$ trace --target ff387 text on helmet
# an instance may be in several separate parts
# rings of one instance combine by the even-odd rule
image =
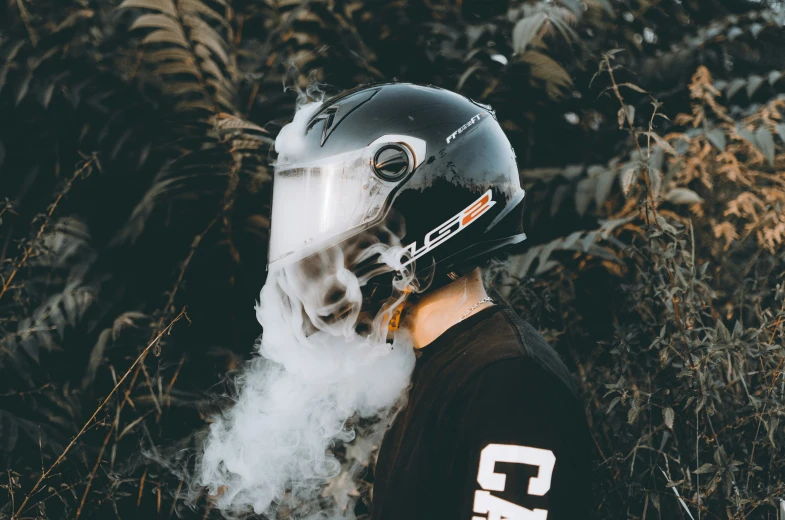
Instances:
[[[326,100],[297,131],[298,147],[279,152],[274,171],[270,245],[268,268],[273,271],[331,247],[348,247],[353,239],[378,232],[395,233],[404,250],[403,265],[412,265],[418,277],[427,278],[433,288],[465,274],[492,255],[525,239],[521,226],[524,191],[521,187],[515,154],[492,109],[446,89],[402,83],[393,83],[359,87]]]

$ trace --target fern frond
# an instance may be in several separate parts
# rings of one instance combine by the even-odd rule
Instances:
[[[177,33],[181,35],[184,41],[185,36],[180,25],[175,18],[164,14],[144,14],[137,18],[133,23],[130,28],[132,30],[139,28],[157,28]]]
[[[190,37],[192,41],[203,45],[210,50],[221,60],[224,65],[228,65],[229,61],[229,57],[226,50],[228,46],[222,36],[206,22],[199,17],[196,13],[187,13],[182,16],[184,21],[190,28]]]
[[[231,27],[227,21],[225,15],[219,13],[199,0],[180,0],[179,4],[182,9],[187,12],[200,14],[221,25],[227,30],[231,30]],[[227,4],[220,2],[226,8]]]
[[[149,34],[141,41],[145,44],[158,43],[171,43],[180,45],[186,49],[188,46],[188,42],[181,32],[163,29],[159,29]]]
[[[145,59],[152,62],[173,60],[171,61],[179,61],[185,63],[190,61],[191,63],[195,65],[192,54],[188,51],[182,48],[176,47],[171,47],[163,49],[150,51],[145,54]]]
[[[159,74],[169,75],[172,74],[192,74],[198,78],[199,72],[195,65],[186,61],[187,62],[170,62],[162,64],[157,69]]]
[[[562,263],[552,257],[554,252],[561,251],[590,255],[609,262],[617,263],[621,261],[619,252],[625,245],[612,236],[613,232],[638,218],[638,214],[628,216],[623,218],[605,221],[599,228],[586,231],[582,230],[576,231],[567,236],[558,238],[544,244],[529,248],[526,253],[511,257],[505,266],[506,276],[519,279],[528,276],[535,264],[534,276],[541,276]],[[603,240],[615,249],[598,245]],[[506,287],[513,288],[508,284],[502,284]],[[503,292],[504,297],[509,296]]]
[[[161,86],[163,90],[176,98],[176,107],[182,111],[195,107],[211,107],[212,111],[235,111],[236,88],[232,80],[234,73],[234,65],[227,40],[232,34],[231,26],[226,22],[226,17],[200,0],[182,0],[175,2],[168,0],[124,0],[119,8],[140,8],[153,10],[157,13],[142,14],[131,24],[131,30],[147,29],[152,31],[142,39],[142,44],[149,47],[154,46],[145,56],[145,60],[152,66],[151,80],[158,82],[161,75],[172,75],[185,74],[193,79],[180,78],[174,82],[164,82]],[[224,34],[215,29],[212,24],[217,24]],[[193,99],[196,94],[202,99]]]
[[[174,4],[171,0],[124,0],[119,7],[120,9],[129,8],[138,8],[149,9],[168,14],[173,17],[178,16]]]
[[[261,127],[251,122],[228,114],[219,114],[216,118],[215,123],[216,129],[225,131],[236,130],[250,130],[261,133],[266,133],[266,131]]]
[[[534,80],[540,80],[545,83],[545,89],[551,99],[558,99],[564,96],[564,91],[572,86],[572,79],[568,72],[557,62],[547,55],[536,51],[530,50],[521,55],[521,61],[528,63],[531,67],[531,75]]]

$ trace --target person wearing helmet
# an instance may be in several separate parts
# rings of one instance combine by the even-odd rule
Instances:
[[[491,108],[441,88],[398,83],[360,87],[327,100],[310,113],[295,147],[279,155],[274,174],[269,266],[272,270],[301,263],[325,250],[340,251],[340,259],[360,280],[368,328],[391,298],[397,304],[403,299],[395,295],[396,282],[407,272],[415,282],[390,322],[391,335],[402,329],[408,333],[418,354],[407,403],[384,436],[374,470],[372,520],[428,519],[493,520],[507,519],[556,520],[589,517],[591,506],[591,438],[575,385],[563,363],[535,329],[519,317],[497,296],[487,295],[478,266],[526,238],[521,228],[524,193],[512,148]],[[398,261],[378,260],[384,250],[367,245],[378,242],[399,252]],[[333,322],[342,318],[341,310],[333,307],[316,321]]]

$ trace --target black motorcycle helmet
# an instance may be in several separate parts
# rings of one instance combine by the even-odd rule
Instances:
[[[499,251],[526,239],[521,227],[524,191],[521,187],[514,152],[491,108],[441,88],[403,83],[390,83],[357,88],[308,107],[310,113],[297,113],[300,120],[285,137],[291,144],[279,150],[274,171],[269,270],[288,265],[335,246],[350,248],[353,239],[376,232],[397,234],[401,244],[408,252],[403,265],[413,265],[418,277],[426,279],[431,290],[463,275]]]

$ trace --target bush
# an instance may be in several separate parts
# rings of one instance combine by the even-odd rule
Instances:
[[[718,0],[645,1],[357,0],[234,0],[125,0],[121,4],[94,0],[19,0],[0,5],[0,338],[0,482],[7,497],[0,518],[104,518],[112,515],[218,517],[206,504],[199,512],[182,506],[183,483],[161,464],[160,452],[193,448],[224,375],[240,366],[258,332],[251,310],[264,279],[269,208],[267,150],[281,122],[293,114],[296,95],[281,85],[336,90],[366,82],[396,79],[444,86],[492,105],[515,147],[527,192],[527,243],[493,279],[509,300],[560,352],[581,384],[598,453],[595,494],[599,518],[784,518],[785,474],[781,453],[783,404],[785,125],[782,114],[785,61],[785,11],[778,1]]]

